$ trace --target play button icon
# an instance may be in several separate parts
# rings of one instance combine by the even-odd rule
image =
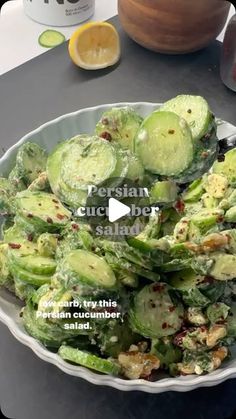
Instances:
[[[126,215],[130,213],[131,210],[130,207],[122,203],[116,199],[114,198],[110,198],[108,204],[109,222],[114,222]]]

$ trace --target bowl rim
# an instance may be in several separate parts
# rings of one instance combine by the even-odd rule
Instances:
[[[167,391],[176,391],[180,392],[189,391],[199,387],[204,387],[216,385],[230,378],[236,377],[236,367],[226,367],[218,369],[209,374],[201,376],[190,376],[171,378],[173,377],[162,378],[156,382],[147,381],[143,379],[127,380],[109,375],[102,375],[82,366],[75,366],[64,361],[58,354],[51,352],[38,341],[27,333],[26,331],[22,330],[14,319],[4,311],[0,303],[0,320],[5,324],[16,339],[31,349],[41,359],[56,366],[64,372],[70,375],[82,378],[91,383],[98,385],[102,385],[112,387],[124,391],[141,391],[151,393],[159,393]],[[104,104],[83,108],[73,112],[64,114],[49,121],[43,124],[26,134],[17,142],[8,149],[0,159],[0,164],[8,159],[13,152],[31,136],[40,132],[49,126],[52,126],[68,118],[76,116],[85,112],[93,112],[107,108],[128,106],[135,107],[157,107],[162,104],[159,102],[150,102],[143,101],[139,102],[123,102]]]

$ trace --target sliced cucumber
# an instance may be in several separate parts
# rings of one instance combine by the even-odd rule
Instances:
[[[195,202],[199,200],[204,192],[204,183],[202,179],[201,178],[192,182],[184,192],[182,197],[185,202]]]
[[[162,272],[170,272],[181,271],[185,269],[187,269],[191,267],[191,264],[192,258],[181,259],[179,258],[174,258],[176,259],[172,259],[171,261],[164,264],[160,268]]]
[[[213,256],[214,264],[210,272],[210,275],[217,280],[224,281],[232,280],[236,278],[236,256],[219,252],[216,252]]]
[[[51,188],[56,195],[72,209],[77,209],[80,205],[84,206],[86,202],[88,194],[88,185],[96,185],[109,180],[109,186],[117,186],[127,174],[128,166],[128,157],[120,148],[117,144],[112,144],[97,137],[89,137],[85,135],[79,135],[63,143],[58,145],[48,158],[47,167],[47,173]],[[110,178],[114,178],[115,185],[111,184]]]
[[[144,168],[140,160],[136,155],[131,152],[127,150],[128,151],[125,151],[128,161],[128,168],[126,176],[127,178],[128,179],[135,182],[141,182],[144,176]]]
[[[59,349],[58,353],[61,358],[67,361],[69,361],[105,374],[118,375],[121,369],[119,365],[112,361],[107,359],[103,359],[96,356],[90,353],[82,351],[66,345],[62,345]]]
[[[209,124],[212,120],[212,113],[211,113],[207,102],[204,98],[200,96],[186,95],[180,95],[164,103],[160,109],[160,111],[168,111],[176,113],[180,117],[184,118],[190,127],[192,134],[194,140],[198,140],[204,136],[207,133]]]
[[[8,178],[11,183],[16,191],[21,191],[25,189],[27,187],[23,179],[22,172],[21,174],[17,166],[15,166],[10,173]]]
[[[170,284],[173,288],[181,291],[185,291],[194,288],[201,283],[204,279],[204,277],[195,273],[193,270],[189,269],[174,273],[170,276]]]
[[[26,142],[19,148],[16,159],[16,166],[18,170],[19,174],[27,185],[33,182],[38,176],[41,173],[46,169],[47,154],[39,145],[30,142]]]
[[[71,188],[82,189],[86,190],[88,185],[95,184],[99,184],[112,177],[116,167],[117,161],[117,156],[115,148],[107,141],[103,140],[98,137],[93,137],[85,141],[82,138],[73,143],[70,148],[65,151],[62,156],[62,163],[61,176],[65,183]]]
[[[185,120],[174,113],[170,112],[159,112],[155,111],[144,120],[135,138],[135,152],[139,157],[145,169],[153,173],[166,176],[174,176],[178,175],[186,169],[192,162],[194,155],[194,151],[192,135],[190,129]]]
[[[66,39],[64,35],[60,32],[55,30],[50,30],[52,29],[44,31],[40,36],[39,35],[38,41],[41,46],[47,48],[52,48],[57,46],[61,44],[66,41]]]
[[[199,140],[195,141],[194,153],[194,157],[191,165],[180,174],[175,176],[174,180],[178,183],[187,183],[199,178],[210,169],[214,162],[217,156],[219,147],[218,143],[218,139],[216,135],[216,124],[214,119],[208,129],[208,133],[204,137]]]
[[[8,282],[10,274],[8,266],[8,260],[7,256],[8,246],[7,244],[0,244],[0,286],[1,286]]]
[[[10,259],[15,260],[24,257],[29,256],[33,256],[37,255],[38,251],[37,248],[37,244],[35,243],[24,239],[16,238],[14,242],[10,240],[8,244],[8,255]]]
[[[31,224],[40,232],[49,231],[53,231],[66,225],[71,217],[71,213],[62,205],[55,195],[43,192],[31,192],[27,190],[21,192],[17,194],[16,199],[16,206],[18,215],[23,218],[27,220],[27,222]]]
[[[156,283],[154,284],[145,286],[135,297],[133,304],[129,312],[129,319],[132,330],[148,338],[157,338],[172,335],[178,331],[181,327],[183,319],[183,305],[179,302],[174,302],[171,297],[169,286],[164,283]]]
[[[28,270],[23,269],[16,264],[11,262],[9,267],[11,272],[13,276],[28,284],[33,285],[39,287],[42,285],[46,284],[50,284],[51,280],[51,276],[41,275],[32,273],[27,271]]]
[[[154,184],[151,189],[150,194],[151,198],[151,202],[156,203],[160,202],[161,203],[173,203],[177,198],[178,192],[178,188],[176,184],[172,181],[170,180],[166,180],[168,181],[159,181],[155,183]]]
[[[113,182],[114,187],[122,183],[122,178],[128,177],[126,178],[130,179],[128,172],[130,165],[132,162],[129,154],[127,154],[127,151],[121,149],[119,145],[113,144],[114,149],[115,147],[117,161],[115,169],[112,175],[112,178],[114,178],[112,184]],[[111,183],[110,179],[108,179],[109,185],[111,185]],[[130,169],[130,174],[132,175],[131,171]],[[140,171],[140,166],[139,169]]]
[[[62,154],[64,150],[69,147],[69,141],[64,141],[66,142],[59,143],[53,151],[48,157],[47,161],[47,165],[46,169],[48,178],[49,180],[50,186],[55,195],[58,195],[59,191],[59,185],[61,165],[62,158]]]
[[[44,275],[52,275],[55,273],[56,267],[56,263],[53,259],[40,256],[36,255],[31,255],[22,257],[18,258],[15,258],[15,262],[18,266],[27,271],[35,274]]]
[[[129,149],[133,151],[133,142],[135,135],[143,120],[143,118],[135,112],[132,108],[128,107],[124,107],[120,108],[113,108],[103,113],[102,117],[96,126],[96,133],[99,137],[104,138],[109,138],[109,140],[113,142],[117,142],[123,149]]]
[[[131,273],[150,280],[151,281],[155,282],[159,281],[160,277],[160,276],[157,272],[153,272],[149,270],[145,269],[130,262],[123,258],[117,258],[116,256],[109,254],[111,253],[106,253],[105,257],[108,264],[116,271],[120,272],[121,270],[123,271],[127,271],[127,274]]]
[[[25,233],[25,236],[30,235],[31,235],[34,237],[37,233],[37,228],[27,219],[22,216],[16,215],[14,220],[15,222],[15,223],[20,230]]]
[[[44,344],[45,346],[53,348],[59,348],[60,345],[67,340],[67,341],[76,336],[80,334],[86,334],[86,329],[65,329],[64,324],[69,323],[68,319],[65,320],[61,319],[60,323],[52,322],[37,316],[37,310],[35,310],[31,301],[23,308],[23,320],[24,326],[28,333],[36,339]]]
[[[175,289],[181,292],[183,300],[188,306],[193,307],[204,307],[208,305],[211,301],[196,287],[204,281],[204,277],[196,274],[193,270],[189,269],[176,273],[172,274],[170,281],[170,285]]]
[[[35,291],[35,287],[23,281],[16,277],[14,277],[14,290],[15,294],[20,300],[27,301],[32,296]]]
[[[60,200],[68,205],[72,208],[77,208],[81,205],[85,205],[87,197],[87,191],[69,188],[62,179],[61,176],[61,170],[62,166],[63,154],[68,149],[73,147],[73,143],[82,138],[84,142],[90,138],[86,135],[73,137],[71,140],[58,144],[57,146],[49,156],[47,162],[47,174],[51,188],[54,194],[59,197]]]
[[[70,252],[71,253],[67,254],[62,263],[61,271],[65,274],[69,281],[74,284],[81,283],[89,286],[105,288],[109,289],[114,287],[116,283],[116,278],[112,270],[109,266],[104,259],[90,252],[83,250],[78,249]]]
[[[1,177],[0,178],[0,217],[2,213],[3,215],[7,214],[10,214],[11,212],[11,199],[13,195],[14,197],[14,188],[10,181],[8,179]]]
[[[23,231],[17,223],[13,223],[15,224],[4,231],[3,238],[4,242],[8,243],[13,242],[13,243],[16,242],[16,243],[21,242],[26,239],[26,236],[25,231]]]
[[[236,148],[234,148],[226,153],[224,161],[220,162],[216,161],[213,166],[213,173],[214,173],[226,176],[230,184],[231,185],[235,187],[236,185]]]
[[[58,183],[58,190],[56,194],[59,198],[60,200],[66,204],[72,209],[76,210],[77,208],[81,206],[85,206],[87,199],[88,195],[88,191],[86,190],[69,188],[61,178]]]

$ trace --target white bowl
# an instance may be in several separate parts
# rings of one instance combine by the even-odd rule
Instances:
[[[71,365],[63,360],[56,354],[49,351],[45,347],[32,337],[27,334],[23,327],[19,314],[22,305],[16,298],[4,289],[0,289],[0,319],[9,329],[16,338],[25,345],[29,347],[42,359],[55,365],[68,374],[82,378],[94,384],[110,386],[124,391],[137,390],[152,393],[159,393],[167,391],[178,391],[182,392],[189,391],[202,386],[211,386],[216,385],[229,378],[236,377],[236,349],[233,351],[231,359],[223,364],[223,367],[207,375],[201,376],[189,376],[173,378],[161,378],[155,382],[146,381],[142,379],[132,380],[127,380],[107,375],[103,375],[93,372],[87,368]],[[0,160],[0,175],[7,176],[13,166],[17,150],[21,144],[27,141],[36,142],[49,151],[61,140],[70,138],[79,133],[92,133],[97,122],[104,111],[114,106],[131,106],[144,117],[157,108],[159,104],[140,102],[138,103],[129,103],[109,104],[85,109],[69,114],[60,117],[43,125],[25,136],[5,153],[5,154]],[[221,126],[219,130],[224,130],[226,136],[232,131],[232,125],[228,124],[225,127]]]

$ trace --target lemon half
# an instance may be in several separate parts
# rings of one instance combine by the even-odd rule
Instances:
[[[120,55],[120,41],[119,36],[114,26],[106,22],[90,22],[83,25],[76,30],[72,35],[69,42],[69,54],[73,62],[78,66],[84,69],[95,70],[105,68],[113,65],[118,62]]]

